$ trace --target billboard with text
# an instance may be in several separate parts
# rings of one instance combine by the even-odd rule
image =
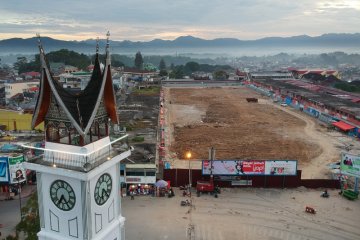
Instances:
[[[10,180],[10,184],[20,183],[26,181],[26,172],[24,168],[22,163],[24,162],[24,157],[23,155],[19,155],[17,156],[9,156],[8,163],[9,161],[9,168]]]
[[[283,176],[288,175],[296,175],[297,169],[297,160],[216,160],[212,161],[208,160],[202,160],[202,175],[209,175],[211,174],[216,175],[228,175],[232,176],[247,175],[279,175]]]
[[[360,177],[360,156],[356,155],[348,154],[343,153],[341,159],[340,167],[341,171],[342,174],[349,175],[357,177]]]

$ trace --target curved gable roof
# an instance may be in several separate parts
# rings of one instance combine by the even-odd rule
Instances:
[[[118,123],[118,120],[116,112],[116,101],[112,83],[112,80],[110,68],[110,57],[107,57],[105,68],[105,70],[102,75],[98,54],[96,54],[94,69],[90,81],[84,90],[77,93],[72,93],[62,87],[59,82],[53,79],[50,73],[44,52],[40,46],[40,56],[42,63],[42,77],[40,83],[40,88],[32,123],[33,128],[45,120],[46,114],[49,108],[51,93],[52,93],[58,103],[64,110],[68,118],[73,125],[82,136],[86,135],[90,128],[100,105],[100,103],[104,98],[104,103],[107,114],[114,123]]]

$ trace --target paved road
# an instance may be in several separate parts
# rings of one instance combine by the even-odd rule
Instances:
[[[19,199],[15,199],[13,200],[8,200],[0,201],[0,223],[2,226],[0,229],[1,235],[0,239],[4,238],[8,235],[14,232],[16,226],[20,221],[20,214]],[[28,197],[22,198],[21,199],[22,206],[25,206],[26,203],[29,198],[29,195]]]
[[[123,215],[126,219],[125,226],[126,239],[147,240],[157,240],[161,239],[182,240],[186,239],[197,240],[327,240],[349,240],[360,239],[360,230],[358,226],[360,206],[357,201],[350,201],[337,194],[339,190],[329,190],[330,198],[320,198],[320,191],[302,188],[292,189],[266,189],[244,188],[242,189],[224,189],[218,198],[208,195],[192,198],[193,207],[180,207],[180,201],[185,199],[176,188],[175,198],[157,198],[145,196],[139,196],[132,200],[128,197],[122,199],[122,207]],[[304,211],[305,206],[312,206],[317,210],[317,214],[309,214]]]

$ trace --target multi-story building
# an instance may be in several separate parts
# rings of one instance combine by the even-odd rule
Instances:
[[[38,87],[39,85],[39,80],[34,80],[32,81],[21,81],[5,83],[4,85],[5,87],[5,100],[6,104],[8,104],[11,97],[15,96],[17,94],[22,93],[27,90],[34,87]]]

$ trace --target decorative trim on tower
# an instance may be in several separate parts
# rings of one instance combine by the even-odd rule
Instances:
[[[113,198],[112,202],[108,208],[108,223],[112,222],[114,218],[115,213],[114,204],[114,200]]]
[[[71,236],[77,238],[78,238],[78,220],[76,216],[75,218],[68,220],[68,222],[69,236]]]
[[[102,230],[102,214],[96,214],[95,212],[95,232],[97,233]]]
[[[59,217],[54,213],[50,210],[49,209],[50,223],[50,229],[53,231],[58,232],[60,231],[59,226]]]

